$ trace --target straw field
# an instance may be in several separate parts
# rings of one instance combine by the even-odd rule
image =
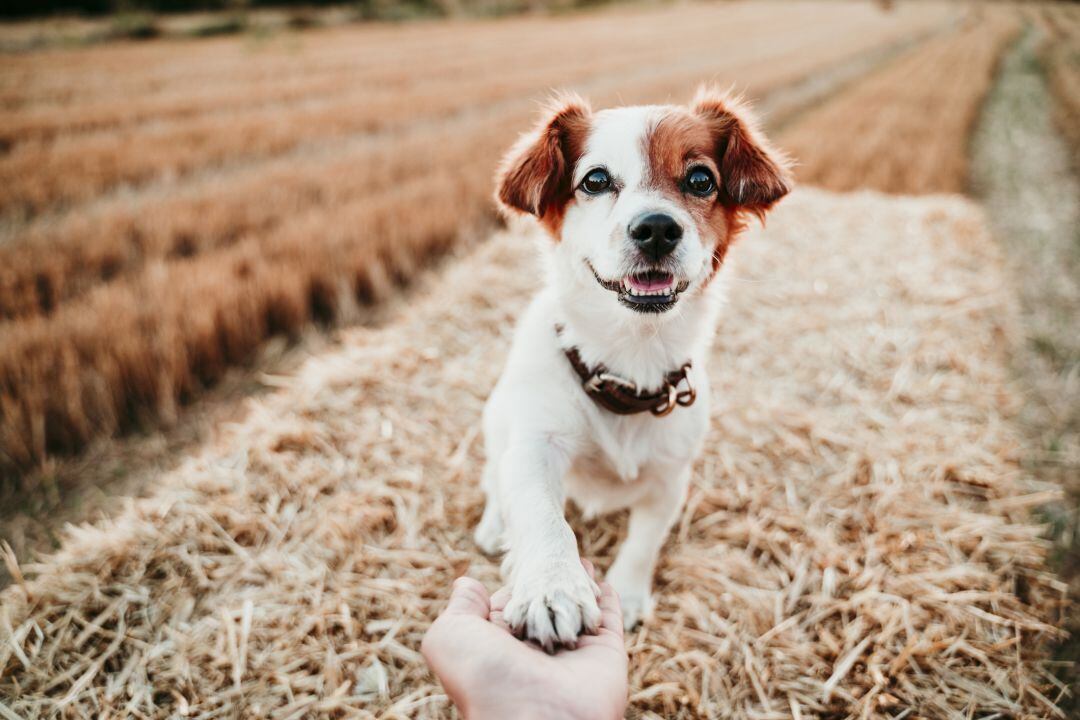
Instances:
[[[1012,8],[990,7],[979,17],[969,17],[960,30],[929,40],[881,70],[874,72],[801,118],[779,136],[778,142],[798,159],[797,180],[841,191],[868,188],[897,193],[965,192],[968,185],[968,143],[986,95],[992,84],[1003,49],[1016,38],[1022,22]]]
[[[254,48],[232,40],[191,42],[128,44],[12,56],[0,68],[5,151],[0,160],[0,473],[19,474],[52,453],[76,451],[96,436],[173,419],[181,404],[247,357],[271,334],[294,334],[313,318],[330,321],[380,299],[424,263],[471,236],[490,219],[490,174],[499,153],[532,118],[536,100],[554,85],[576,88],[600,104],[685,98],[703,78],[736,83],[755,96],[771,97],[868,55],[940,32],[954,32],[961,9],[937,5],[904,6],[886,14],[872,6],[830,2],[786,5],[682,5],[676,10],[634,9],[575,17],[332,30]],[[587,63],[576,53],[602,31],[623,39]],[[682,38],[679,44],[651,42],[658,31]]]
[[[1026,509],[1058,494],[1026,485],[1019,468],[1004,343],[1015,332],[1016,308],[979,209],[957,198],[897,199],[868,193],[846,196],[802,189],[731,251],[733,283],[710,367],[719,403],[686,507],[660,563],[657,615],[629,637],[632,716],[657,718],[874,717],[1054,717],[1058,690],[1039,667],[1039,646],[1056,632],[1048,623],[1059,588],[1041,568],[1045,551],[1039,527],[1025,524]],[[536,282],[530,238],[507,232],[460,261],[384,329],[352,329],[341,350],[314,360],[205,451],[162,480],[152,499],[133,502],[113,520],[73,530],[62,551],[44,564],[24,567],[3,597],[0,687],[15,714],[70,717],[444,717],[449,705],[418,656],[419,641],[456,575],[467,571],[495,588],[497,565],[478,554],[468,534],[481,509],[479,411],[508,350],[505,334]],[[584,554],[605,569],[624,529],[622,517],[575,522]]]
[[[0,591],[0,717],[444,718],[455,714],[419,654],[420,641],[460,573],[499,586],[498,566],[470,540],[482,506],[480,412],[507,354],[509,331],[540,279],[533,245],[543,241],[527,222],[492,234],[491,173],[501,151],[535,118],[536,102],[555,86],[578,90],[599,105],[685,99],[702,80],[736,83],[761,104],[774,141],[797,158],[800,187],[728,254],[729,290],[709,368],[716,407],[687,503],[660,559],[655,616],[628,636],[631,718],[1065,718],[1070,698],[1047,658],[1069,622],[1068,587],[1047,570],[1051,546],[1030,510],[1064,503],[1058,485],[1032,480],[1028,393],[1016,375],[1016,350],[1034,330],[1023,267],[1001,253],[980,207],[959,196],[895,197],[966,190],[969,140],[979,112],[994,112],[974,150],[994,184],[989,217],[1029,245],[1044,245],[1025,218],[1051,225],[1064,253],[1067,225],[1010,183],[1045,186],[1039,154],[1057,146],[1025,140],[1020,127],[1053,133],[1007,108],[1031,109],[1017,89],[1035,32],[1000,61],[1027,18],[1046,31],[1041,50],[1064,132],[1071,110],[1077,17],[1073,8],[900,4],[891,11],[845,1],[621,7],[566,17],[335,28],[262,40],[160,41],[11,54],[0,65],[0,491],[48,476],[25,470],[120,429],[173,422],[185,404],[276,335],[295,336],[307,325],[360,319],[378,302],[381,321],[339,330],[337,343],[288,376],[260,376],[269,391],[150,481],[143,499],[112,503],[62,531],[57,554],[41,557],[0,543],[9,586]],[[586,521],[570,509],[582,553],[606,570],[625,531],[625,515]],[[1043,248],[1039,267],[1060,264]],[[439,272],[419,272],[449,253]]]

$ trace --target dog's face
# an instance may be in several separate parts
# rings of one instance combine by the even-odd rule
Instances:
[[[507,209],[533,214],[558,242],[555,251],[565,281],[589,286],[588,292],[600,291],[632,311],[658,314],[672,309],[683,294],[702,289],[720,267],[725,253],[748,213],[760,216],[788,191],[790,183],[784,159],[770,149],[740,105],[724,95],[703,91],[691,106],[647,106],[610,109],[593,113],[580,98],[563,99],[536,131],[524,137],[507,156],[499,175],[497,197]]]

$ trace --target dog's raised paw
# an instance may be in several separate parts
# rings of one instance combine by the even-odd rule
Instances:
[[[504,611],[504,618],[516,635],[535,641],[550,653],[558,647],[574,647],[580,634],[596,632],[601,616],[595,592],[595,584],[579,565],[577,573],[570,570],[553,572],[549,570],[527,574],[512,585],[511,598]]]

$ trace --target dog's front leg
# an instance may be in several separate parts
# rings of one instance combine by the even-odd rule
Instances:
[[[659,553],[671,528],[678,516],[684,502],[691,469],[686,465],[665,478],[661,472],[653,471],[657,476],[654,490],[631,507],[627,536],[605,578],[619,594],[625,629],[631,629],[651,612],[653,603],[651,590],[654,572]]]
[[[570,464],[570,456],[549,438],[543,436],[512,444],[501,458],[499,468],[499,495],[504,515],[509,552],[504,563],[504,571],[511,588],[511,596],[503,616],[514,631],[537,642],[550,652],[558,645],[573,646],[581,632],[595,632],[601,617],[597,602],[598,588],[581,565],[575,535],[565,519],[563,481]]]

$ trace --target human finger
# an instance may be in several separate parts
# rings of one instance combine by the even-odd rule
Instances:
[[[498,589],[491,595],[490,602],[490,607],[491,611],[500,611],[504,610],[511,597],[510,588],[507,586],[503,586]]]
[[[623,623],[621,606],[618,594],[608,582],[600,583],[601,594],[599,604],[601,612],[601,628],[615,633],[621,641],[623,634]]]
[[[490,602],[490,606],[489,621],[494,625],[512,634],[511,629],[504,616],[503,611],[510,598],[510,592],[509,587],[504,586],[496,591],[491,597]]]
[[[490,611],[490,602],[488,594],[483,584],[472,578],[461,576],[454,581],[451,594],[446,608],[442,613],[446,615],[470,615],[487,619]]]

